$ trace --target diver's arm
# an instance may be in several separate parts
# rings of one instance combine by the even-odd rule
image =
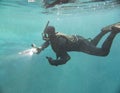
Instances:
[[[49,46],[49,41],[44,42],[41,46],[40,46],[42,50],[43,50]]]
[[[42,51],[49,46],[49,41],[44,42],[40,47],[35,47],[37,51],[36,54],[38,54]]]
[[[66,51],[66,49],[64,49],[64,45],[67,43],[67,39],[64,37],[59,37],[59,42],[61,43],[58,44],[61,49],[59,50],[62,50],[58,52],[60,53],[56,53],[56,60],[55,60],[50,57],[46,57],[51,65],[55,65],[56,66],[64,64],[69,60],[70,60],[70,57]]]
[[[61,57],[59,58],[61,59],[57,59],[55,60],[50,57],[46,57],[51,65],[57,66],[60,65],[65,64],[69,59],[70,61],[70,56],[66,53]]]

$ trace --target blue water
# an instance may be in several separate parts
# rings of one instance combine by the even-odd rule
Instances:
[[[70,52],[71,60],[64,65],[59,66],[55,67],[50,65],[45,57],[48,56],[55,58],[55,55],[50,46],[39,55],[27,56],[20,55],[17,53],[26,49],[31,48],[30,44],[34,43],[38,46],[42,44],[43,42],[41,34],[48,20],[50,21],[50,25],[55,26],[56,30],[68,34],[77,34],[86,37],[86,38],[93,37],[99,33],[102,27],[113,23],[120,22],[120,5],[113,2],[105,2],[81,4],[70,5],[72,4],[57,6],[50,9],[45,9],[42,7],[40,2],[30,3],[24,0],[10,1],[4,0],[0,2],[0,60],[0,93],[120,93],[120,56],[119,58],[120,51],[120,47],[119,49],[120,44],[119,39],[120,41],[120,34],[117,35],[113,43],[110,54],[106,57],[99,57],[86,54],[78,52]],[[101,40],[100,44],[103,42]]]

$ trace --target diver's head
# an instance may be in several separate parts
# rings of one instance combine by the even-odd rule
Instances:
[[[48,26],[45,31],[44,33],[49,35],[47,36],[55,35],[55,28],[52,26]]]
[[[42,35],[44,41],[45,40],[49,40],[51,38],[55,37],[56,31],[55,33],[55,28],[52,26],[47,26],[47,27]]]

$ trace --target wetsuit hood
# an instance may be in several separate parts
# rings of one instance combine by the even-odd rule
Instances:
[[[50,35],[56,34],[55,33],[55,28],[52,26],[48,26],[45,31],[44,33]]]

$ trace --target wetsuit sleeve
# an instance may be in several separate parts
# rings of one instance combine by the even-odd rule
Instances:
[[[70,57],[67,53],[66,51],[65,53],[63,53],[60,57],[55,60],[50,57],[46,57],[51,65],[57,66],[60,65],[65,64],[69,59],[70,61]]]
[[[67,42],[67,39],[63,37],[59,37],[59,42],[61,42],[57,45],[59,45],[59,49],[60,51],[56,53],[56,60],[52,59],[51,57],[47,57],[48,60],[50,64],[56,66],[64,64],[69,60],[70,60],[70,56],[69,55],[64,47]]]
[[[43,50],[49,46],[49,41],[44,42],[41,46],[42,50]]]
[[[49,46],[49,41],[47,41],[43,43],[40,47],[36,48],[37,50],[37,54],[38,54],[42,51]]]

